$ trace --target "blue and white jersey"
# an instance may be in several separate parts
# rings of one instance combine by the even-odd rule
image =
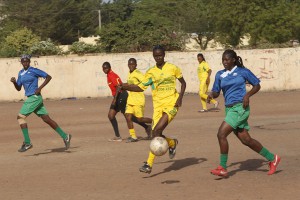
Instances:
[[[22,86],[23,85],[25,92],[25,96],[29,96],[35,94],[35,92],[38,87],[38,79],[39,77],[46,78],[48,74],[45,72],[41,70],[30,66],[27,70],[21,69],[18,75],[17,84],[18,86]]]
[[[215,81],[213,86],[212,91],[218,93],[222,90],[225,100],[225,106],[240,102],[243,102],[243,97],[245,96],[246,92],[246,81],[252,85],[254,86],[259,84],[260,80],[248,69],[240,67],[235,66],[231,71],[226,70],[226,69],[218,71],[215,77]]]

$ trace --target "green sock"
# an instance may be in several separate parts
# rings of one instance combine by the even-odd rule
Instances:
[[[228,154],[221,154],[220,157],[220,164],[225,170],[227,167]]]
[[[274,158],[274,154],[273,154],[267,150],[267,149],[263,147],[261,151],[258,153],[267,159],[269,161],[273,161],[275,157]]]
[[[21,129],[24,137],[24,141],[26,144],[30,144],[31,143],[28,131],[28,128],[23,128]]]
[[[68,138],[67,137],[67,134],[59,127],[58,127],[54,130],[64,139]]]

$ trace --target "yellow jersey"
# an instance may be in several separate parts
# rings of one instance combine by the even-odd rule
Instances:
[[[144,92],[134,92],[130,91],[128,96],[127,103],[127,104],[132,105],[139,105],[144,106],[145,104],[145,97]],[[142,81],[144,78],[144,74],[137,69],[134,70],[134,71],[128,74],[127,83],[130,84],[139,85]]]
[[[174,106],[177,100],[179,95],[176,89],[176,79],[179,79],[183,77],[182,72],[180,68],[170,63],[166,62],[162,68],[163,69],[161,69],[156,66],[155,66],[151,68],[146,72],[144,80],[138,85],[141,89],[146,90],[148,86],[152,85],[151,86],[152,91],[153,107],[155,108],[163,106]]]
[[[200,81],[204,81],[206,80],[208,76],[208,72],[210,69],[210,68],[207,62],[206,61],[202,61],[199,65],[197,69],[198,77]]]

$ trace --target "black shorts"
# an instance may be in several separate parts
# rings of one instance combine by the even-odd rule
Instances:
[[[111,105],[110,109],[114,109],[115,111],[125,113],[126,109],[127,100],[128,96],[128,92],[126,91],[122,91],[118,96],[117,100],[116,101],[116,105]]]

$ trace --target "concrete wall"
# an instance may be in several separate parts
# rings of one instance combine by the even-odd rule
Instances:
[[[112,68],[122,79],[125,83],[128,72],[127,62],[129,58],[133,57],[138,60],[138,68],[144,72],[150,67],[155,64],[151,52],[143,53],[113,54],[106,54],[79,56],[63,56],[32,58],[31,65],[41,69],[50,74],[53,78],[49,84],[43,89],[42,93],[45,98],[57,99],[73,97],[81,98],[110,96],[111,94],[106,82],[106,76],[102,71],[102,63],[108,61],[112,64]],[[300,47],[295,48],[255,50],[241,50],[236,52],[243,58],[245,66],[261,79],[262,91],[279,90],[285,90],[300,89]],[[17,92],[9,79],[14,76],[17,78],[18,71],[22,68],[19,58],[12,58],[10,59],[0,59],[0,65],[2,69],[0,76],[0,100],[10,101],[13,100],[19,100],[24,98],[24,90]],[[198,93],[198,81],[196,69],[198,64],[196,58],[197,52],[167,52],[165,60],[175,64],[182,68],[184,77],[187,83],[187,87],[186,92],[193,93]],[[221,58],[223,51],[208,51],[203,53],[212,70],[212,83],[217,70],[223,69]],[[150,88],[145,92],[150,95]]]

